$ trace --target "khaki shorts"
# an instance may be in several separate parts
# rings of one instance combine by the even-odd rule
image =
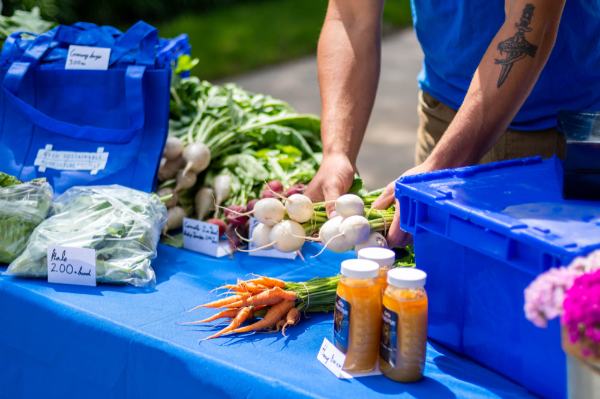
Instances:
[[[564,136],[555,129],[523,132],[509,129],[498,141],[492,149],[482,158],[481,163],[485,163],[530,156],[540,155],[545,158],[555,155],[563,158],[565,147]],[[415,155],[415,160],[417,165],[424,161],[439,141],[456,114],[454,110],[437,100],[427,93],[420,91],[418,109],[419,121],[418,136]]]

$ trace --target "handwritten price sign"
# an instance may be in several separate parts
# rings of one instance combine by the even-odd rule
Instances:
[[[228,241],[220,241],[218,225],[216,225],[188,218],[185,218],[183,222],[183,242],[184,248],[196,252],[215,257],[221,257],[232,253]]]
[[[94,249],[53,246],[49,246],[47,254],[47,260],[48,282],[53,283],[79,285],[92,286],[96,286],[96,255]]]
[[[363,377],[376,375],[380,375],[381,371],[377,368],[371,372],[361,373],[350,373],[343,370],[343,366],[345,362],[346,355],[342,352],[332,343],[325,337],[317,355],[317,359],[321,363],[333,374],[338,378],[343,379],[347,379]]]

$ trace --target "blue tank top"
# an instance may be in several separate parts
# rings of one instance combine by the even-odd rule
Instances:
[[[415,30],[425,55],[422,70],[418,78],[421,89],[454,109],[458,109],[463,101],[472,77],[486,49],[504,21],[504,0],[411,0]],[[559,110],[580,111],[600,111],[600,0],[567,0],[560,24],[556,43],[547,63],[530,95],[511,124],[511,129],[528,131],[555,128],[557,114]]]

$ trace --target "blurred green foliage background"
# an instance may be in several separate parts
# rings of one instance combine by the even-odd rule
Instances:
[[[173,37],[181,33],[189,33],[193,54],[200,62],[193,72],[205,79],[221,78],[271,64],[282,62],[315,52],[317,41],[327,5],[327,0],[168,0],[161,1],[129,0],[3,0],[3,14],[10,15],[17,9],[30,9],[35,6],[40,7],[44,18],[62,23],[85,21],[112,25],[125,29],[138,20],[142,19],[158,27],[162,37]],[[409,0],[387,0],[384,12],[384,32],[389,32],[411,24]]]

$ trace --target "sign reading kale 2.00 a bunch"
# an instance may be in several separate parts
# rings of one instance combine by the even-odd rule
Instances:
[[[96,286],[96,254],[94,249],[84,248],[78,248],[55,246],[49,246],[47,252],[47,262],[48,282],[53,283],[81,285],[92,286]]]

